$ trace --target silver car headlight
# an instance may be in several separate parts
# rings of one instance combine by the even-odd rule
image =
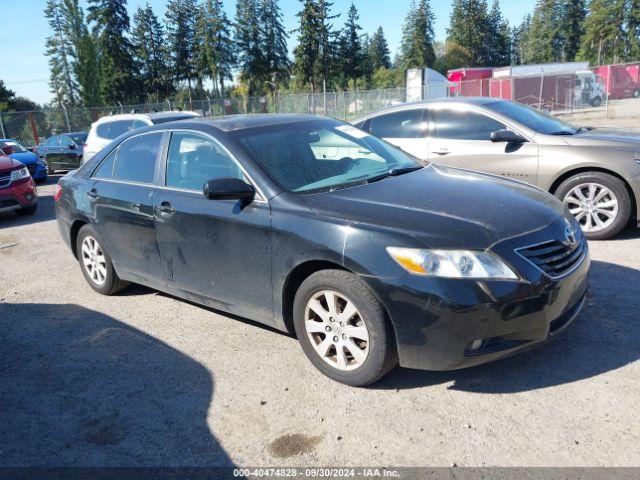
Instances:
[[[497,256],[488,252],[464,250],[435,250],[387,247],[387,252],[400,266],[408,272],[415,275],[454,278],[489,279],[518,279],[517,274]]]
[[[27,168],[23,167],[17,170],[13,170],[11,173],[11,181],[17,181],[26,178],[30,176],[30,174]]]

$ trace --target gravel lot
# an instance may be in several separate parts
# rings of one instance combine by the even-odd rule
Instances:
[[[312,367],[293,338],[238,318],[232,318],[142,287],[133,287],[115,297],[102,297],[91,290],[67,248],[59,238],[53,211],[54,176],[41,190],[40,210],[34,218],[0,215],[0,245],[18,243],[13,247],[0,249],[0,389],[0,466],[130,466],[295,465],[490,466],[637,466],[640,453],[640,232],[629,230],[612,242],[592,242],[592,289],[584,312],[559,340],[532,352],[493,364],[457,372],[435,373],[399,369],[371,389],[354,389],[328,380]]]

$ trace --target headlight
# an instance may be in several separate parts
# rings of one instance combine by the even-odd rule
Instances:
[[[459,250],[430,250],[387,247],[387,252],[406,271],[415,275],[454,278],[471,278],[484,279],[488,278],[499,279],[519,279],[514,271],[510,268],[498,257],[490,253],[477,251]]]
[[[13,170],[11,173],[11,181],[17,181],[26,178],[30,176],[28,169],[25,167],[22,168],[17,170]]]

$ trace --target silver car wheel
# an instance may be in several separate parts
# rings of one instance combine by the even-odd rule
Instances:
[[[324,290],[317,293],[309,300],[305,309],[305,327],[307,335],[316,353],[326,362],[333,367],[340,370],[353,370],[361,366],[367,358],[369,351],[369,331],[364,320],[352,301],[343,295],[333,290]]]
[[[608,228],[615,220],[618,214],[618,200],[612,191],[608,188],[600,184],[592,183],[587,183],[576,186],[568,192],[563,201],[568,208],[570,212],[576,219],[584,232],[597,232]]]
[[[107,276],[106,259],[102,250],[99,244],[94,237],[88,235],[82,240],[81,251],[83,266],[89,277],[96,285],[101,286],[105,283]]]

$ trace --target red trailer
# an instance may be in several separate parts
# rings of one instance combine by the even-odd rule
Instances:
[[[594,71],[597,75],[601,76],[604,81],[607,94],[610,99],[640,98],[640,67],[637,63],[632,65],[608,65],[595,68]]]
[[[451,86],[451,96],[476,96],[485,97],[489,96],[489,80],[492,76],[494,67],[477,67],[475,68],[464,68],[449,70],[447,76],[449,81],[456,83],[456,86]]]

